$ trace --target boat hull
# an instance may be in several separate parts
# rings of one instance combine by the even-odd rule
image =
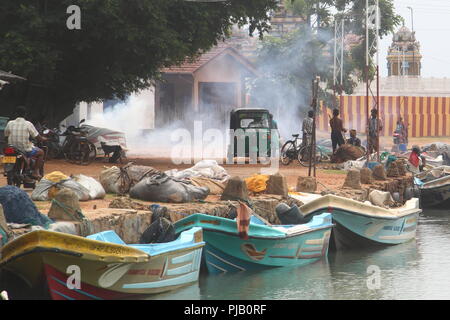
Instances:
[[[438,186],[434,188],[421,188],[420,193],[420,205],[422,209],[447,209],[450,204],[450,183],[442,186]]]
[[[272,267],[295,266],[303,266],[317,261],[327,256],[331,232],[331,228],[312,232],[299,236],[276,240],[251,238],[247,240],[242,240],[237,236],[216,232],[206,231],[204,235],[206,243],[203,256],[209,273],[238,272],[242,271],[259,270]]]
[[[206,244],[203,255],[209,273],[217,273],[256,270],[273,267],[296,266],[302,266],[316,261],[327,256],[332,226],[330,213],[324,213],[313,218],[311,222],[307,224],[291,226],[276,226],[254,223],[250,223],[248,236],[245,240],[239,236],[235,220],[200,214],[192,215],[175,223],[177,233],[188,227],[193,226],[202,227],[204,240]]]
[[[358,248],[383,246],[400,244],[411,240],[415,238],[419,212],[413,213],[396,219],[392,218],[370,217],[353,212],[338,209],[334,208],[332,212],[333,220],[335,226],[332,232],[332,237],[331,249],[341,250],[349,248]],[[319,210],[316,214],[320,214]]]
[[[146,295],[173,290],[197,281],[199,275],[201,256],[204,242],[193,243],[190,247],[171,250],[155,256],[150,256],[144,252],[124,245],[117,245],[78,237],[78,251],[74,247],[63,249],[61,243],[56,240],[54,248],[43,241],[33,241],[30,236],[30,241],[22,241],[15,248],[11,248],[8,260],[2,262],[1,269],[7,273],[11,273],[22,279],[30,293],[47,293],[54,300],[92,300],[136,298],[141,295]],[[63,240],[70,241],[73,236],[61,234],[56,236]],[[7,291],[15,289],[6,287]],[[32,242],[31,246],[25,245]],[[28,293],[24,292],[25,298]]]

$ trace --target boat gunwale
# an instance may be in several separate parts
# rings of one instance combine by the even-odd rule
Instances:
[[[326,225],[323,223],[318,227],[301,230],[294,233],[289,234],[280,230],[272,228],[275,227],[282,227],[285,225],[266,225],[252,224],[255,225],[265,227],[280,232],[280,234],[276,236],[265,236],[251,235],[251,231],[249,229],[248,235],[248,239],[257,239],[280,240],[293,237],[325,229],[332,229],[335,225],[331,222]],[[222,233],[231,235],[239,237],[237,230],[232,232],[209,226],[205,226],[201,221],[196,221],[196,220],[187,225],[191,227],[194,226],[201,227],[203,231],[209,231]],[[222,217],[207,215],[201,213],[197,213],[189,216],[176,222],[175,223],[175,229],[179,228],[182,229],[185,227],[181,222],[183,220],[197,214],[203,216],[214,219],[223,220],[229,223],[236,220],[233,220]],[[326,212],[322,212],[322,214]],[[184,231],[178,232],[180,233]]]
[[[415,214],[419,215],[422,211],[422,209],[417,209],[417,211],[411,212],[407,214],[400,216],[379,216],[367,215],[346,209],[335,207],[334,206],[333,211],[336,210],[344,211],[348,213],[360,216],[377,219],[388,220],[396,220],[405,218],[411,215],[415,215]],[[320,212],[321,208],[318,209],[307,214],[308,215],[314,215],[322,213]],[[333,212],[332,215],[334,214]]]
[[[387,209],[369,204],[359,202],[355,200],[333,195],[326,195],[319,198],[306,203],[298,209],[304,212],[304,216],[316,215],[319,210],[326,210],[324,212],[329,212],[333,215],[332,211],[337,209],[342,211],[346,211],[350,213],[366,217],[377,219],[392,220],[396,220],[414,214],[420,214],[423,210],[419,208],[415,208],[405,209],[396,216],[388,211],[393,209]],[[376,208],[374,209],[382,210],[383,214],[373,214],[358,212],[348,208],[344,208],[344,205],[338,203],[337,205],[332,203],[332,199],[336,199],[340,201],[349,201],[349,203],[354,204],[361,207],[365,209]],[[306,211],[306,213],[304,209],[310,209],[307,207],[313,207],[310,212]],[[314,208],[315,203],[317,208]]]
[[[332,229],[335,225],[334,223],[330,224],[330,225],[312,229],[308,230],[304,230],[300,232],[293,234],[285,234],[285,236],[281,237],[272,237],[254,236],[248,235],[247,241],[248,240],[252,239],[267,240],[282,240],[290,238],[299,236],[304,234],[311,233],[316,231],[320,231],[326,229]],[[209,231],[214,232],[221,233],[237,237],[239,237],[239,234],[237,233],[221,230],[202,227],[204,231]]]
[[[10,245],[23,237],[31,238],[29,240],[35,240],[33,244],[29,246],[27,250],[21,252],[20,249],[24,245],[20,245],[16,248],[12,248],[11,253],[4,258],[2,254],[0,258],[0,268],[14,259],[30,254],[38,252],[42,252],[61,253],[79,257],[88,260],[97,261],[114,262],[116,261],[122,263],[128,262],[137,263],[143,263],[163,255],[179,253],[186,251],[190,251],[201,248],[205,245],[205,241],[197,242],[186,242],[186,245],[181,248],[166,251],[151,255],[144,251],[127,244],[119,244],[103,241],[91,239],[84,237],[44,230],[37,230],[24,234],[8,243],[0,249],[0,253]],[[79,238],[87,243],[91,243],[100,244],[116,248],[125,248],[131,252],[135,251],[134,255],[130,253],[121,255],[112,255],[109,253],[98,253],[79,251],[58,248],[53,245],[47,245],[41,241],[41,236],[46,234],[50,234],[58,236],[61,238]],[[100,257],[104,255],[105,259],[92,259],[92,257]]]

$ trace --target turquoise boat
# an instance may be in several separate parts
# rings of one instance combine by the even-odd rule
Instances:
[[[361,202],[339,196],[331,195],[322,196],[313,194],[305,194],[301,195],[291,194],[290,196],[305,203],[300,208],[303,215],[306,216],[322,214],[324,212],[330,212],[335,226],[332,233],[330,247],[338,250],[348,248],[362,248],[370,246],[383,246],[400,244],[411,240],[415,238],[418,219],[419,215],[422,211],[419,207],[419,199],[413,198],[407,201],[404,206],[397,208],[384,208],[372,205],[369,201]]]
[[[214,273],[234,272],[263,269],[269,267],[300,266],[312,263],[327,256],[330,236],[332,227],[331,214],[326,213],[315,216],[309,223],[298,225],[271,225],[253,215],[250,221],[248,235],[248,239],[244,240],[239,237],[236,220],[202,214],[193,214],[175,223],[176,232],[179,233],[193,227],[202,227],[205,246],[203,253],[203,258],[209,272]]]

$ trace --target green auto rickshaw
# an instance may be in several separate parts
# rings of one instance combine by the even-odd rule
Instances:
[[[249,157],[253,156],[260,157],[271,157],[271,141],[279,142],[279,136],[277,124],[274,120],[272,115],[267,109],[251,108],[239,108],[231,111],[230,116],[230,141],[234,141],[234,143],[230,143],[228,151],[228,158],[230,159],[234,157]],[[276,133],[276,137],[271,136]]]

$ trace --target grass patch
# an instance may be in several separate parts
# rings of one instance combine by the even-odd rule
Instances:
[[[347,171],[343,170],[323,170],[324,173],[333,174],[343,174],[343,175],[347,173]]]

